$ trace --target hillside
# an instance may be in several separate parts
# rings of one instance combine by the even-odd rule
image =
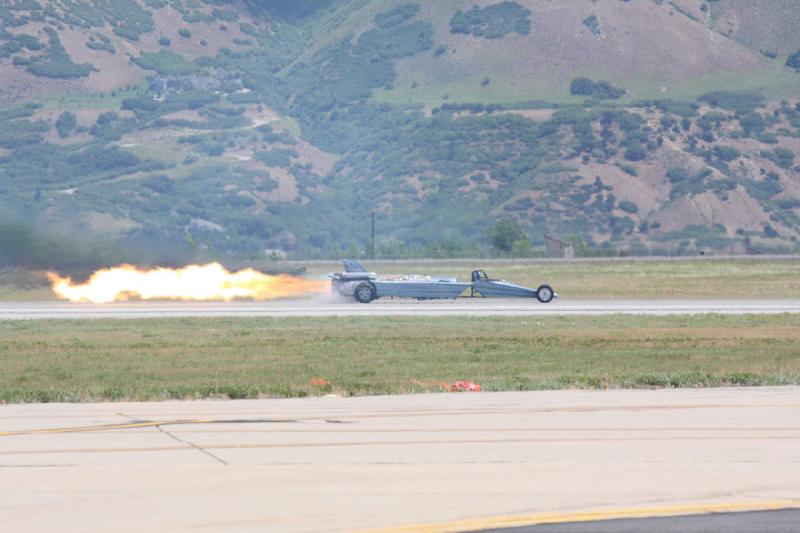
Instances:
[[[0,10],[0,211],[42,229],[115,243],[155,260],[293,253],[308,256],[356,253],[366,245],[368,212],[377,210],[381,254],[470,253],[488,249],[488,229],[498,218],[514,218],[537,245],[546,233],[579,239],[598,249],[659,253],[796,251],[800,224],[800,39],[795,31],[798,13],[790,0],[765,4],[740,1],[560,0],[395,2],[386,0],[267,1],[171,0],[14,0]]]

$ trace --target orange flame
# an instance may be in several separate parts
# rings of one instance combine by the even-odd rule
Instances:
[[[106,303],[126,300],[132,297],[144,300],[157,299],[182,300],[219,300],[230,301],[237,298],[260,300],[299,296],[315,292],[321,292],[329,289],[329,281],[316,281],[288,275],[268,275],[252,269],[247,269],[232,273],[216,262],[205,265],[192,265],[178,269],[158,268],[143,270],[127,265],[96,271],[84,284],[74,284],[70,278],[64,278],[53,272],[48,273],[54,293],[60,298],[76,302]]]

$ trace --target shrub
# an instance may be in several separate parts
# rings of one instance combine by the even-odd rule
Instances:
[[[31,63],[27,65],[27,70],[34,75],[44,77],[64,79],[73,79],[88,76],[92,71],[97,70],[90,64],[79,64],[73,63],[61,43],[57,33],[52,28],[46,27],[44,30],[48,35],[50,43],[46,54],[32,59]]]
[[[409,23],[391,27],[372,30],[361,35],[353,49],[353,53],[366,59],[373,64],[387,60],[411,56],[429,49],[433,46],[432,29],[428,23],[414,21]]]
[[[151,112],[156,110],[160,105],[160,103],[152,98],[143,96],[141,97],[123,99],[121,103],[121,109],[133,111],[144,111]]]
[[[582,77],[572,80],[570,87],[570,91],[572,95],[591,96],[594,90],[594,82],[588,78]]]
[[[765,128],[766,124],[764,118],[760,113],[754,112],[750,112],[744,114],[739,117],[739,122],[741,127],[748,132],[760,132]]]
[[[212,15],[218,19],[231,22],[237,21],[239,17],[237,12],[233,10],[223,10],[215,7],[212,11]]]
[[[774,149],[773,152],[775,159],[776,164],[782,168],[790,168],[793,164],[795,158],[795,154],[791,150],[784,148],[780,147]]]
[[[235,208],[248,208],[254,206],[256,202],[252,198],[248,196],[238,195],[234,194],[230,194],[225,196],[226,202],[231,206]]]
[[[0,128],[0,148],[13,149],[24,146],[32,145],[40,143],[43,139],[41,133],[50,129],[49,124],[45,122],[32,122],[21,120],[4,122]],[[6,163],[6,158],[0,158],[0,163]],[[1,169],[0,171],[0,177],[3,176]]]
[[[667,177],[671,183],[677,183],[688,179],[691,177],[691,173],[688,169],[681,167],[667,169],[669,170],[666,172]]]
[[[141,184],[145,187],[154,191],[162,194],[170,192],[173,186],[173,182],[167,176],[161,175],[154,176],[151,176],[142,180]]]
[[[780,147],[770,151],[761,151],[759,155],[770,160],[781,168],[790,168],[793,164],[795,156],[794,152],[785,148]]]
[[[14,37],[14,39],[20,46],[25,48],[29,50],[35,51],[42,50],[44,47],[40,41],[35,37],[31,35],[25,34],[19,34]]]
[[[255,156],[266,165],[273,167],[289,167],[291,164],[291,157],[297,157],[297,153],[291,150],[275,149],[276,150],[256,152]]]
[[[791,55],[788,59],[786,63],[788,67],[800,70],[800,49],[798,51]]]
[[[516,242],[521,241],[527,241],[527,236],[519,223],[512,219],[508,218],[497,220],[490,230],[489,237],[493,247],[500,251],[507,252],[511,252]]]
[[[777,201],[777,205],[783,209],[793,209],[800,208],[800,199],[796,198],[785,198]]]
[[[86,44],[88,48],[99,51],[105,51],[115,55],[116,50],[109,38],[101,34],[96,34],[96,36],[91,36],[89,40]]]
[[[637,143],[632,143],[627,149],[624,155],[626,160],[635,162],[645,159],[647,152],[645,148],[641,144]]]
[[[582,77],[573,80],[570,85],[570,94],[578,96],[588,96],[600,99],[618,99],[626,93],[624,89],[613,86],[610,82],[602,80],[597,82],[592,81],[588,78]]]
[[[748,113],[763,105],[764,97],[761,93],[750,92],[714,91],[698,97],[698,101],[706,103],[713,106],[736,111],[742,113]]]
[[[72,171],[77,174],[89,174],[102,172],[106,172],[123,168],[136,166],[140,163],[140,159],[133,154],[115,147],[107,148],[96,146],[92,146],[82,151],[74,153],[67,157],[67,161],[72,167]]]
[[[60,137],[63,138],[67,138],[77,125],[76,115],[68,111],[64,111],[58,118],[55,124],[56,129]]]
[[[594,36],[599,37],[601,34],[600,24],[597,15],[593,14],[582,21],[583,23],[589,30]]]
[[[260,178],[260,183],[254,188],[260,192],[271,192],[279,187],[279,182],[273,178],[268,174]]]
[[[778,238],[779,236],[778,232],[769,224],[765,224],[763,233],[765,237],[770,238]]]
[[[386,12],[381,13],[375,16],[375,23],[382,28],[387,28],[395,26],[412,18],[419,12],[420,6],[418,3],[406,3],[398,6]]]
[[[713,152],[715,156],[724,161],[729,162],[733,161],[741,156],[741,152],[734,147],[725,145],[718,145],[713,148]]]
[[[463,34],[490,39],[495,39],[503,37],[513,32],[523,35],[529,34],[531,27],[530,10],[513,1],[506,1],[481,8],[475,6],[468,11],[458,11],[451,19],[450,23],[451,33]]]

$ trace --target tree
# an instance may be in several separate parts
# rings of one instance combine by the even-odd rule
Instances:
[[[786,65],[792,68],[800,70],[800,50],[790,56],[787,61]]]
[[[593,94],[595,85],[593,81],[588,78],[584,77],[574,79],[571,83],[570,88],[571,95],[575,95],[590,96]]]
[[[527,237],[522,227],[515,220],[508,218],[497,220],[490,230],[489,236],[493,247],[502,252],[511,252],[514,248],[516,241],[528,241]]]
[[[740,157],[741,153],[738,149],[732,146],[724,145],[718,145],[713,148],[713,152],[718,158],[724,160],[722,161],[730,162]]]
[[[637,142],[634,142],[629,145],[624,155],[625,159],[629,161],[640,161],[646,158],[647,152],[641,144]]]
[[[64,111],[58,118],[55,124],[58,133],[61,138],[65,138],[69,136],[72,131],[76,128],[77,124],[77,120],[75,115],[72,112]]]

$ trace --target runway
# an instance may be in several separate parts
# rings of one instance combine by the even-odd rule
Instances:
[[[197,530],[208,531],[371,531],[379,533],[469,531],[598,520],[753,511],[778,511],[800,507],[800,387],[715,389],[578,391],[418,395],[414,396],[138,403],[5,405],[0,407],[0,515],[3,529],[20,533],[44,531],[120,532]]]
[[[786,510],[750,512],[720,513],[671,517],[662,517],[638,519],[622,519],[577,523],[568,523],[553,525],[540,525],[492,530],[484,530],[485,533],[661,533],[797,533],[800,522],[800,509],[784,509]]]
[[[316,300],[279,300],[264,302],[241,301],[233,302],[152,302],[136,301],[107,304],[76,304],[65,302],[0,302],[0,320],[122,318],[210,317],[377,316],[505,316],[640,314],[645,315],[688,315],[709,313],[728,314],[767,314],[800,313],[800,300],[757,300],[749,299],[727,300],[575,300],[561,299],[549,304],[541,304],[534,300],[465,298],[452,301],[380,300],[367,304],[322,298]]]

